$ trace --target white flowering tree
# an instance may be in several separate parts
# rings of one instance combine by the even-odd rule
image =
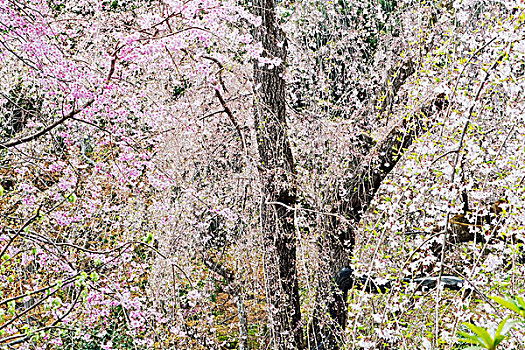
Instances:
[[[297,349],[454,347],[463,321],[494,329],[504,312],[487,296],[522,293],[520,247],[523,242],[525,167],[524,79],[524,4],[518,1],[370,1],[302,2],[259,0],[242,4],[228,1],[47,1],[0,1],[0,60],[3,79],[0,86],[0,345],[27,349],[64,348],[106,349],[171,348],[254,348]],[[458,292],[443,291],[447,275],[462,281]],[[519,327],[508,345],[517,349],[522,341]],[[487,300],[480,309],[477,299]]]

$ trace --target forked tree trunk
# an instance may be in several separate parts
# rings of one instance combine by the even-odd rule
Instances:
[[[261,66],[254,64],[254,80],[255,90],[254,111],[257,140],[260,161],[259,165],[262,191],[261,216],[261,226],[265,249],[264,256],[269,324],[274,349],[304,349],[296,264],[296,240],[293,210],[296,203],[295,169],[290,145],[287,134],[285,98],[284,64],[277,67]],[[336,189],[335,202],[331,211],[340,218],[331,217],[326,227],[329,231],[321,247],[327,278],[320,277],[320,293],[317,301],[319,305],[317,323],[315,315],[309,333],[310,344],[319,349],[337,349],[338,337],[345,326],[347,314],[346,305],[346,296],[334,289],[334,273],[344,267],[348,266],[354,243],[354,228],[359,222],[382,182],[401,158],[404,152],[426,128],[424,116],[429,117],[443,108],[446,103],[444,96],[438,96],[431,104],[421,110],[421,115],[415,115],[391,131],[384,141],[371,150],[373,155],[348,178],[343,181],[344,191]],[[275,0],[254,0],[254,14],[262,19],[262,24],[254,30],[255,40],[261,42],[266,56],[280,58],[284,63],[286,59],[286,40],[277,22],[275,14]],[[330,315],[328,322],[323,321],[323,313]],[[412,74],[412,70],[404,76],[404,81]],[[347,193],[344,197],[339,193]]]
[[[350,259],[355,242],[355,233],[353,228],[357,226],[365,213],[383,181],[393,169],[416,138],[420,136],[432,125],[441,111],[445,109],[448,103],[443,94],[438,96],[410,118],[404,120],[390,131],[383,141],[368,151],[370,155],[366,162],[362,162],[352,173],[351,177],[346,178],[342,182],[343,190],[336,188],[334,193],[331,197],[336,199],[332,207],[332,212],[337,215],[326,218],[326,227],[327,233],[321,242],[322,260],[327,275],[319,277],[319,293],[316,299],[318,306],[309,329],[309,338],[311,343],[317,344],[317,349],[333,350],[338,348],[346,323],[347,317],[346,292],[336,289],[336,284],[347,284],[352,277],[341,273],[341,269],[349,266]],[[326,319],[323,314],[327,314],[331,319]],[[340,193],[347,194],[342,197]]]
[[[265,56],[281,58],[283,64],[276,67],[261,66],[256,62],[254,66],[254,80],[255,90],[254,111],[258,150],[260,158],[259,166],[262,192],[261,214],[261,228],[265,247],[264,260],[269,326],[274,349],[304,349],[296,264],[296,238],[293,208],[296,202],[295,172],[293,158],[287,134],[285,98],[286,92],[285,82],[283,76],[286,57],[286,40],[276,20],[274,0],[254,0],[254,14],[262,19],[262,24],[254,30],[255,40],[262,43]]]

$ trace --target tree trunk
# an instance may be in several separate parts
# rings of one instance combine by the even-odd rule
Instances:
[[[255,40],[262,42],[265,56],[281,58],[283,64],[276,67],[260,66],[257,61],[254,65],[254,80],[255,90],[254,111],[258,150],[260,158],[259,166],[262,192],[261,214],[261,228],[265,248],[264,257],[269,324],[273,349],[304,349],[296,264],[296,238],[293,208],[296,202],[295,172],[293,158],[287,134],[285,98],[284,63],[286,59],[286,40],[276,20],[274,0],[254,0],[254,14],[262,19],[262,24],[254,30]]]
[[[349,266],[355,242],[355,235],[354,228],[358,226],[359,222],[366,211],[384,179],[391,172],[402,157],[407,148],[429,127],[427,123],[433,124],[432,119],[436,118],[436,114],[443,110],[447,105],[444,95],[439,95],[427,106],[407,120],[403,120],[398,126],[392,129],[384,140],[375,147],[371,149],[365,146],[363,150],[369,153],[367,161],[363,161],[352,171],[352,175],[341,182],[343,189],[336,188],[334,194],[328,197],[336,199],[332,205],[332,212],[336,215],[325,218],[325,227],[326,233],[319,243],[322,258],[321,262],[320,273],[325,272],[319,276],[318,294],[316,300],[318,305],[308,332],[310,341],[317,345],[318,349],[331,350],[338,348],[347,320],[346,290],[341,290],[341,285],[348,285],[353,278]],[[339,193],[346,193],[342,197]]]
[[[249,350],[248,343],[248,335],[247,316],[245,304],[244,289],[243,291],[241,287],[238,297],[237,302],[237,306],[239,322],[239,331],[238,350]]]

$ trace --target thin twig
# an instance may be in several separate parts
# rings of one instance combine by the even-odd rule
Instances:
[[[36,212],[36,214],[26,221],[18,231],[13,235],[0,254],[0,259],[3,257],[8,248],[13,242],[22,232],[27,226],[28,226],[36,219],[40,216],[40,210],[43,204],[41,203],[38,208]]]
[[[451,176],[451,183],[454,183],[456,170],[459,160],[460,152],[463,146],[463,141],[471,121],[474,109],[483,89],[484,88],[492,70],[500,64],[500,62],[504,57],[504,55],[500,55],[496,60],[485,72],[484,80],[481,82],[468,113],[467,121],[465,123],[460,139],[457,150],[456,157]],[[437,340],[439,337],[439,311],[441,292],[441,279],[443,275],[444,267],[444,260],[447,248],[448,232],[448,228],[450,216],[450,211],[449,211],[446,218],[445,229],[441,252],[439,272],[436,289],[435,321],[434,322],[434,345],[437,345]]]
[[[76,298],[67,311],[63,314],[56,320],[50,325],[36,330],[32,333],[34,334],[38,334],[38,332],[44,331],[53,328],[67,316],[73,310],[82,294],[80,290]],[[28,340],[30,338],[29,334],[22,339],[6,344],[8,346],[13,346],[24,342]],[[3,338],[5,339],[0,339],[0,343],[10,341],[8,340],[14,339],[20,337],[18,336],[11,336],[13,337]]]
[[[342,220],[347,221],[347,219],[343,216],[334,213],[324,212],[319,211],[315,210],[298,207],[292,207],[285,204],[281,202],[265,202],[266,205],[279,205],[291,211],[297,211],[297,210],[310,212],[315,213],[322,215],[331,216],[336,217]]]

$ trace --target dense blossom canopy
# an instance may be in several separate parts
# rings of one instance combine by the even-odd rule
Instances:
[[[525,9],[522,1],[457,0],[453,1],[277,1],[274,8],[283,37],[273,44],[288,53],[286,61],[266,51],[254,34],[264,30],[264,19],[254,15],[253,4],[226,0],[110,0],[0,0],[0,186],[0,343],[27,349],[66,348],[104,349],[197,348],[234,348],[246,340],[251,348],[264,348],[268,341],[266,303],[269,283],[259,217],[266,200],[260,179],[266,172],[257,149],[261,126],[253,119],[262,85],[253,82],[254,71],[280,69],[286,85],[286,122],[282,126],[293,153],[294,222],[297,250],[297,275],[305,338],[314,319],[330,324],[328,313],[319,316],[319,300],[334,275],[325,266],[335,263],[324,245],[335,230],[350,227],[356,239],[342,242],[350,258],[340,266],[352,265],[357,273],[398,281],[411,277],[460,275],[476,294],[451,293],[440,290],[425,294],[400,282],[386,295],[373,296],[361,290],[349,293],[347,325],[338,341],[345,348],[408,347],[456,343],[461,321],[492,327],[504,313],[493,304],[477,302],[493,294],[523,294],[522,245],[525,241]],[[356,204],[353,196],[377,175],[361,171],[375,165],[385,175],[375,189]],[[474,242],[453,242],[454,216],[461,215]],[[384,145],[397,144],[392,135],[411,139],[385,156]],[[507,347],[520,348],[522,328]],[[342,212],[351,203],[355,211]]]

